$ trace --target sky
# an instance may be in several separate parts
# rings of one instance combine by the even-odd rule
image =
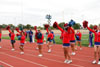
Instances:
[[[31,24],[33,26],[42,26],[43,24],[47,24],[47,19],[44,17],[48,14],[50,14],[52,16],[51,23],[52,25],[56,20],[58,23],[63,22],[69,23],[68,22],[72,19],[78,23],[82,24],[83,19],[84,20],[86,20],[90,23],[88,24],[100,24],[100,0],[0,0],[0,24],[12,24],[16,25],[21,24],[27,25],[25,24]]]

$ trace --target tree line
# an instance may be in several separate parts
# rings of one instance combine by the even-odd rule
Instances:
[[[18,28],[22,27],[24,29],[34,29],[34,26],[33,26],[29,24],[25,25],[21,24],[19,24],[16,26],[12,24],[7,24],[9,25],[5,24],[1,24],[3,25],[0,25],[0,29],[1,28],[5,29],[8,25],[12,27],[13,28],[20,27]],[[82,29],[83,28],[81,24],[80,26],[80,23],[76,23],[73,27],[75,29]],[[59,26],[62,28],[64,28],[64,26],[65,22],[61,22],[60,24],[59,22]],[[39,26],[36,28],[42,29],[46,29],[44,27]],[[90,27],[92,30],[94,25],[92,25],[92,23],[89,27]],[[54,29],[51,25],[50,28],[50,29]],[[99,25],[100,25],[100,24],[99,23]]]

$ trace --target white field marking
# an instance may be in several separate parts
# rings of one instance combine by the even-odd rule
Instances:
[[[64,57],[54,54],[43,53],[45,54],[58,57],[64,58]],[[76,58],[71,58],[73,59],[86,62],[90,62],[92,61],[83,60]],[[31,51],[32,52],[31,50],[25,50],[27,51]],[[33,51],[33,52],[37,52],[38,51]]]
[[[83,55],[79,54],[81,55],[78,56],[84,56],[85,57],[92,58],[94,57]],[[60,52],[54,51],[53,52],[58,53],[62,53],[64,52]],[[81,53],[83,54],[83,52]],[[44,51],[45,51],[45,50],[44,49]],[[84,54],[85,54],[85,53],[84,52]]]
[[[58,57],[65,58],[59,55],[53,54],[43,53],[45,54]],[[88,62],[90,63],[92,61],[83,60],[76,58],[71,58],[73,59],[81,61]],[[39,51],[31,50],[27,50],[25,51],[37,52]],[[94,58],[90,56],[80,55],[81,56],[87,57],[90,58]],[[59,52],[54,51],[57,53]],[[7,50],[7,49],[6,48],[6,50]]]
[[[49,67],[35,62],[31,61],[21,58],[14,56],[11,55],[6,53],[2,53],[0,54],[6,55],[10,57],[18,59],[26,62],[30,63],[43,67]]]
[[[7,63],[0,60],[0,63],[2,63],[10,67],[15,67]]]
[[[40,58],[51,61],[54,61],[60,63],[64,63],[64,62],[56,60],[43,57]],[[78,67],[84,67],[84,66],[73,64],[68,64],[70,65]],[[38,57],[38,56],[26,53],[24,55],[32,56],[37,57]],[[14,52],[19,53],[18,51],[14,51]],[[7,50],[9,49],[4,49]]]

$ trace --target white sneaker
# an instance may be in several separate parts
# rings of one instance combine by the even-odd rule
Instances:
[[[77,53],[73,52],[72,53],[71,55],[75,55]]]
[[[91,63],[96,64],[96,60],[95,60]]]
[[[1,45],[0,48],[2,48]]]
[[[68,64],[72,63],[72,60],[68,60],[67,63]]]
[[[13,48],[10,50],[15,51],[15,49]]]
[[[51,49],[49,49],[48,52],[49,54],[51,51]]]
[[[65,63],[69,62],[68,61],[67,58],[64,62]]]
[[[77,50],[77,48],[74,49]]]
[[[98,61],[98,65],[100,65],[100,61]]]
[[[82,50],[82,48],[79,49]]]
[[[40,49],[38,48],[37,46],[36,50]]]
[[[24,54],[24,52],[20,52],[20,54]]]
[[[25,40],[25,45],[27,43]]]
[[[37,56],[41,57],[44,55],[40,54]]]

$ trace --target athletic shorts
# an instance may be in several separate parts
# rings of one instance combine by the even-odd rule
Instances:
[[[48,39],[47,41],[52,42],[53,40],[49,38]]]
[[[95,42],[95,44],[93,45],[100,46],[100,42]]]
[[[63,47],[69,47],[71,45],[68,43],[63,43]]]
[[[80,41],[82,40],[78,40],[76,41]]]
[[[20,43],[20,45],[24,45],[24,43]]]
[[[0,37],[0,41],[1,43],[1,39]]]
[[[43,43],[36,43],[39,45],[43,45]]]
[[[15,42],[15,40],[11,40],[11,44],[14,44]]]
[[[75,43],[75,40],[71,40],[70,43]]]

